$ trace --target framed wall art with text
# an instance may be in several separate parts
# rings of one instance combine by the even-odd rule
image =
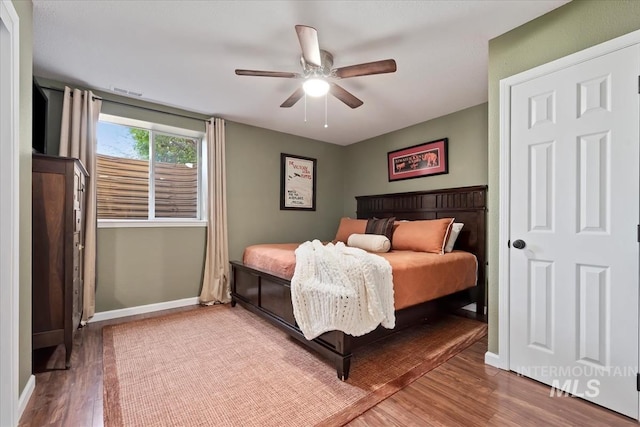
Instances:
[[[388,177],[390,182],[395,181],[449,173],[448,172],[448,137],[436,140],[393,151],[388,152]]]
[[[317,161],[316,159],[281,153],[281,183],[280,206],[280,210],[316,210],[316,177]]]

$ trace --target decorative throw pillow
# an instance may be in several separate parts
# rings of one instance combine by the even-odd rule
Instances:
[[[373,234],[382,235],[386,236],[391,241],[394,228],[395,217],[384,218],[380,219],[374,217],[374,218],[368,220],[366,227],[365,234]]]
[[[353,219],[345,217],[341,219],[335,238],[333,242],[335,243],[339,241],[347,244],[349,236],[354,233],[359,234],[364,234],[367,224],[367,220],[363,219]]]
[[[355,247],[371,252],[375,252],[380,253],[389,251],[391,247],[391,243],[389,239],[383,235],[371,234],[351,234],[348,240],[348,246]]]
[[[444,219],[422,220],[399,223],[394,233],[392,244],[392,249],[397,250],[410,250],[440,254],[444,254],[444,247],[454,220],[453,218],[442,218]]]
[[[464,225],[464,223],[456,223],[454,222],[451,228],[451,229],[447,242],[445,246],[445,253],[447,253],[452,252],[453,248],[458,236]]]

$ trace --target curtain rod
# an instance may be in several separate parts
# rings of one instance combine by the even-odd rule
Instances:
[[[106,99],[94,95],[92,99],[99,99],[103,101],[116,104],[136,108],[138,108],[149,111],[181,117],[189,119],[207,122],[210,120],[181,114],[164,111],[148,107],[134,105],[123,102]],[[55,88],[46,86],[40,86],[41,88],[58,92],[64,93],[64,89]],[[73,93],[70,94],[73,95]]]

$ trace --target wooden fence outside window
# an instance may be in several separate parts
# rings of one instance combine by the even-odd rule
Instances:
[[[98,154],[97,159],[97,206],[99,219],[147,219],[149,214],[149,161],[128,159]],[[155,218],[197,218],[198,180],[198,169],[195,163],[192,168],[182,164],[156,162],[154,171],[155,179]]]

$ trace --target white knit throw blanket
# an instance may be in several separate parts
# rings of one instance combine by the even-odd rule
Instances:
[[[294,315],[298,325],[306,338],[310,340],[328,331],[339,330],[354,336],[359,336],[374,330],[379,324],[390,329],[395,326],[394,303],[391,266],[386,259],[357,248],[348,247],[341,243],[324,245],[318,240],[304,242],[296,250],[296,267],[291,283],[291,293]]]

